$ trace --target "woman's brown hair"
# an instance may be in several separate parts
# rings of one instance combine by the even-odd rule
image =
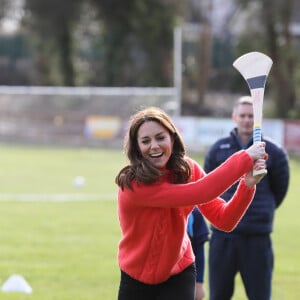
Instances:
[[[132,180],[146,184],[150,184],[158,180],[162,174],[160,170],[156,168],[146,159],[141,154],[137,141],[137,136],[140,126],[146,122],[153,121],[158,123],[167,129],[173,139],[173,150],[170,158],[167,164],[166,168],[172,171],[172,183],[187,183],[191,173],[190,166],[184,158],[186,151],[184,143],[182,138],[171,119],[164,111],[156,107],[150,107],[137,112],[137,113],[131,117],[128,130],[124,140],[124,151],[130,163],[120,171],[115,180],[117,185],[124,189],[125,187],[132,188],[131,184]]]

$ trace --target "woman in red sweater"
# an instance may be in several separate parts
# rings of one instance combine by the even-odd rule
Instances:
[[[122,237],[119,244],[118,259],[121,272],[121,277],[118,300],[167,300],[171,299],[194,300],[195,282],[195,275],[194,256],[189,238],[187,234],[187,217],[196,204],[204,216],[213,224],[221,230],[230,231],[236,226],[251,202],[255,191],[255,185],[262,177],[252,177],[252,169],[265,169],[265,155],[264,143],[256,144],[235,154],[215,170],[207,175],[197,162],[185,156],[185,145],[178,131],[169,116],[159,108],[151,107],[136,113],[131,119],[129,129],[125,139],[124,149],[129,161],[129,165],[123,168],[116,177],[116,182],[119,187],[118,194],[118,211]],[[219,197],[227,188],[240,179],[239,186],[236,193],[228,204]]]

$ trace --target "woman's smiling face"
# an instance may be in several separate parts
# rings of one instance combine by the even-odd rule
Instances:
[[[145,121],[140,127],[137,134],[137,140],[138,146],[143,157],[150,161],[155,167],[160,168],[164,168],[166,165],[172,153],[173,145],[173,140],[171,136],[169,131],[162,125],[155,121]]]

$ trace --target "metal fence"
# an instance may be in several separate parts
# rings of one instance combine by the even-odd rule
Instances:
[[[108,144],[115,142],[99,135],[96,137],[90,134],[86,134],[87,121],[93,116],[110,117],[117,117],[121,125],[122,120],[127,120],[131,114],[143,107],[152,105],[160,107],[172,114],[175,107],[174,102],[176,95],[176,90],[173,88],[104,88],[82,87],[12,87],[2,86],[0,89],[0,140],[7,142],[57,144],[88,145]]]

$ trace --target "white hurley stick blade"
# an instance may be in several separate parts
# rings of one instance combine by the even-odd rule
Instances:
[[[241,74],[247,82],[250,90],[258,88],[264,88],[265,86],[266,80],[271,68],[273,63],[272,59],[268,56],[260,52],[250,52],[241,56],[234,61],[233,65]]]
[[[246,81],[249,87],[253,101],[253,116],[254,120],[253,131],[253,142],[255,143],[261,141],[262,117],[263,103],[265,84],[269,73],[272,66],[273,62],[270,57],[262,53],[258,52],[251,52],[243,55],[234,61],[233,65],[240,73]],[[267,173],[267,170],[253,170],[254,176]]]

